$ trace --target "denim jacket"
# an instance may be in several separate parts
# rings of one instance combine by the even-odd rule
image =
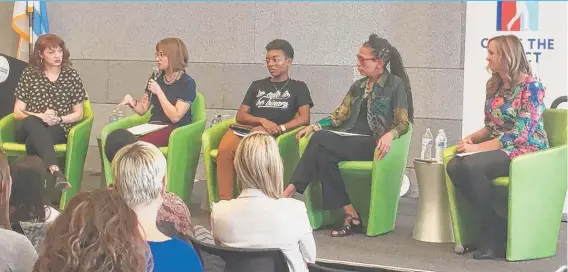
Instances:
[[[392,132],[394,140],[408,131],[409,124],[408,113],[407,86],[398,76],[390,74],[385,68],[384,73],[379,77],[370,94],[370,99],[367,99],[368,106],[367,119],[370,128],[373,132],[374,139],[378,139],[388,132]],[[355,126],[362,102],[365,100],[365,91],[370,78],[366,77],[354,82],[338,108],[329,116],[318,121],[317,124],[320,128],[341,131],[347,131]]]

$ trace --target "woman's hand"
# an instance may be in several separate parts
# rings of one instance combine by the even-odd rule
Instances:
[[[60,120],[55,111],[51,109],[47,109],[44,113],[36,114],[36,116],[49,126],[52,126],[57,124],[61,121]]]
[[[161,88],[158,83],[154,80],[152,79],[150,79],[147,86],[148,90],[152,93],[156,95],[164,94]]]
[[[457,151],[458,153],[465,152],[462,150],[465,150],[465,145],[473,145],[472,136],[473,135],[469,135],[464,138],[465,139],[460,140],[458,144],[457,145]],[[470,146],[469,148],[471,148]]]
[[[390,149],[392,142],[393,136],[391,132],[388,132],[381,137],[377,143],[376,150],[376,155],[379,160],[383,159],[390,150]]]
[[[474,144],[465,142],[462,144],[457,146],[457,152],[460,153],[467,152],[465,153],[472,152],[476,152],[480,150],[479,146],[478,144]]]
[[[119,107],[125,105],[127,105],[132,108],[136,106],[134,101],[135,101],[133,97],[129,94],[126,94],[123,99],[121,103],[118,105]]]
[[[263,118],[262,118],[260,122],[262,126],[267,132],[273,135],[278,135],[280,132],[280,127],[275,123],[267,119]]]
[[[307,126],[298,132],[296,136],[296,139],[299,140],[304,137],[309,136],[314,130],[313,126]]]

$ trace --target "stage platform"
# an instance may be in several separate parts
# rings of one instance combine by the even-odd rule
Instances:
[[[562,223],[556,256],[547,259],[518,262],[508,262],[504,260],[482,261],[473,260],[471,254],[458,255],[453,252],[453,243],[440,244],[420,242],[412,239],[412,233],[416,217],[418,203],[416,199],[401,198],[399,208],[395,230],[389,234],[373,237],[368,237],[364,235],[353,235],[341,238],[333,238],[329,236],[329,230],[318,230],[314,232],[317,245],[317,256],[319,261],[335,263],[355,263],[369,267],[368,271],[382,272],[399,271],[469,272],[479,271],[510,272],[545,272],[566,271],[559,268],[567,264],[567,236],[566,223]],[[199,181],[195,185],[190,209],[193,223],[203,225],[209,228],[209,213],[201,210],[199,204],[205,191],[205,181]],[[85,175],[87,182],[90,186],[84,186],[83,189],[98,187],[96,183],[100,184],[100,175]]]

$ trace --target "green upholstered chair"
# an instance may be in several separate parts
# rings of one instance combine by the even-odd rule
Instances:
[[[381,160],[375,159],[371,161],[344,161],[339,163],[340,170],[353,206],[361,216],[362,221],[367,228],[367,236],[375,236],[389,232],[394,229],[399,200],[402,181],[406,166],[412,132],[412,124],[408,132],[392,142],[391,148],[387,155]],[[313,180],[304,192],[306,206],[312,229],[318,229],[324,226],[343,221],[344,215],[342,210],[327,211],[322,208],[322,196],[321,183]],[[300,140],[300,153],[303,154],[311,136]]]
[[[187,203],[190,203],[194,180],[201,150],[201,135],[205,129],[206,121],[206,113],[204,97],[201,93],[197,93],[196,100],[191,104],[192,121],[190,124],[174,129],[170,135],[168,146],[159,148],[162,153],[166,156],[167,162],[167,190],[177,195]],[[103,150],[105,146],[107,137],[109,133],[117,129],[121,128],[125,129],[149,122],[151,109],[141,116],[135,114],[107,125],[102,129],[101,136],[101,143]],[[110,164],[104,151],[103,153],[104,172],[107,185],[113,184],[113,179]]]
[[[83,173],[89,142],[90,135],[94,118],[93,112],[91,106],[90,101],[86,100],[83,104],[83,119],[79,122],[70,130],[66,144],[58,144],[54,146],[57,157],[63,161],[60,165],[63,169],[66,177],[72,187],[65,191],[62,195],[60,203],[60,209],[64,209],[65,205],[69,202],[71,198],[79,192],[81,188]],[[0,120],[0,150],[2,150],[12,159],[26,154],[25,144],[16,143],[14,137],[14,128],[15,120],[12,113]]]
[[[515,157],[510,164],[510,177],[499,177],[493,181],[498,186],[508,186],[508,224],[507,251],[506,260],[515,261],[553,257],[556,253],[562,211],[567,189],[567,158],[568,154],[567,139],[567,119],[568,111],[559,109],[547,109],[544,113],[544,126],[548,136],[550,148]],[[460,193],[456,192],[452,182],[446,172],[446,184],[448,192],[455,242],[455,249],[457,253],[463,252],[464,247],[473,244],[479,234],[479,215],[477,211]],[[444,150],[444,168],[456,152],[456,145]]]
[[[219,196],[217,182],[217,170],[216,159],[220,142],[222,138],[232,124],[236,123],[236,118],[232,118],[223,121],[206,130],[203,134],[202,139],[202,145],[206,174],[209,205],[215,202],[219,201]],[[279,148],[280,154],[282,158],[284,166],[284,179],[285,185],[287,185],[296,166],[299,160],[298,142],[295,137],[296,135],[303,127],[299,127],[281,135],[276,138]],[[234,181],[234,197],[239,194],[236,183]]]

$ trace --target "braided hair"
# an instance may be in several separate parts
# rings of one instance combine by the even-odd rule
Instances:
[[[408,75],[404,66],[402,60],[401,56],[398,50],[393,46],[385,39],[380,37],[376,34],[371,34],[368,41],[366,41],[363,45],[372,49],[373,51],[372,53],[375,58],[383,60],[384,65],[384,69],[390,62],[390,73],[399,77],[407,86],[406,90],[407,94],[408,104],[408,117],[410,122],[413,122],[414,115],[413,101],[412,97],[411,88]]]

